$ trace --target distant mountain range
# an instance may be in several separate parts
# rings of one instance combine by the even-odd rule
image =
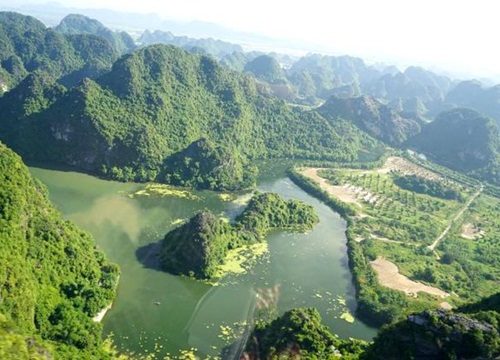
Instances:
[[[159,30],[152,31],[146,30],[138,39],[138,43],[144,46],[155,44],[168,44],[177,46],[192,52],[199,52],[211,55],[217,58],[221,58],[225,55],[234,53],[235,52],[243,52],[243,48],[239,45],[234,44],[223,41],[210,38],[196,39],[185,36],[176,36],[170,31],[167,32]]]

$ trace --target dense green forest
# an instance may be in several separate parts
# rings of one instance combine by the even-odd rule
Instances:
[[[165,182],[178,186],[188,186],[194,188],[204,188],[222,190],[233,190],[249,188],[255,186],[258,170],[256,166],[250,164],[244,156],[235,148],[231,149],[223,146],[217,145],[203,138],[190,144],[185,150],[171,156],[166,163],[166,168],[175,170],[160,175],[160,179],[164,179]]]
[[[63,34],[73,35],[78,34],[88,34],[97,36],[105,39],[118,54],[122,54],[134,50],[136,46],[131,36],[127,33],[123,31],[119,32],[113,32],[98,21],[79,14],[70,14],[63,18],[55,30]]]
[[[100,359],[109,357],[102,348],[101,325],[93,321],[93,317],[113,301],[118,278],[118,268],[107,261],[103,253],[97,249],[90,235],[69,222],[64,221],[48,200],[44,186],[32,177],[20,158],[5,146],[0,143],[0,277],[0,357],[10,359],[13,354],[31,353],[44,359],[47,352],[58,358],[73,358],[82,357]]]
[[[452,186],[447,186],[441,181],[428,179],[415,175],[403,175],[396,173],[393,179],[394,184],[403,189],[444,199],[464,201],[463,197],[459,190],[458,190]]]
[[[471,303],[455,311],[427,311],[410,315],[405,319],[383,328],[381,330],[367,351],[362,355],[361,359],[455,359],[497,359],[500,355],[500,335],[498,330],[500,318],[499,295],[496,294],[477,303]]]
[[[209,279],[216,276],[218,266],[225,263],[227,254],[229,250],[263,241],[266,234],[272,229],[288,229],[298,231],[306,231],[319,221],[312,207],[295,200],[284,200],[279,195],[272,193],[262,193],[253,196],[245,210],[238,216],[233,225],[219,218],[208,210],[199,212],[186,223],[168,233],[162,241],[159,255],[161,267],[167,271],[203,279]]]
[[[0,95],[15,87],[29,74],[37,70],[45,72],[65,86],[74,86],[85,77],[93,78],[109,70],[113,62],[118,58],[118,54],[109,44],[106,40],[98,36],[77,34],[71,35],[64,35],[46,26],[38,20],[32,17],[9,12],[0,12]]]
[[[368,344],[362,341],[353,339],[347,340],[341,340],[330,332],[328,328],[321,323],[321,317],[316,309],[310,308],[298,308],[287,311],[281,316],[271,321],[258,323],[250,336],[243,353],[247,358],[258,359],[335,359],[339,358],[348,359],[357,359]]]
[[[0,137],[25,158],[75,166],[80,169],[125,181],[171,181],[176,184],[177,154],[202,138],[217,144],[220,154],[231,153],[235,159],[276,158],[304,158],[346,161],[356,160],[360,150],[369,152],[380,145],[347,123],[329,122],[314,112],[291,108],[281,101],[269,97],[260,91],[259,84],[247,76],[227,69],[209,57],[191,54],[172,46],[154,45],[124,56],[113,65],[113,69],[95,81],[86,78],[82,84],[67,91],[63,89],[48,94],[39,91],[26,84],[1,98]],[[253,176],[253,168],[238,165],[238,159],[233,167],[222,167],[221,173],[227,169],[233,173],[243,171],[240,184],[215,184],[208,179],[197,181],[184,181],[190,185],[212,188],[231,188],[244,187]],[[16,98],[17,91],[23,91],[24,96]],[[220,174],[219,178],[229,178],[230,174]],[[198,154],[209,159],[211,154]]]

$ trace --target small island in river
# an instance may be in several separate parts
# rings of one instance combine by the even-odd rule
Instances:
[[[160,266],[166,271],[176,274],[182,274],[201,279],[211,279],[217,276],[217,268],[225,263],[229,250],[261,242],[269,231],[275,229],[287,229],[295,231],[305,231],[312,228],[319,220],[312,207],[296,200],[285,200],[275,193],[259,193],[253,196],[245,210],[238,216],[233,224],[221,219],[208,210],[200,211],[186,223],[167,233],[161,244],[160,257]]]

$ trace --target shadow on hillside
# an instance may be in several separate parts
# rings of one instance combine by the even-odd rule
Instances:
[[[161,271],[159,260],[159,255],[160,251],[161,241],[157,241],[159,242],[154,242],[144,246],[138,248],[135,253],[137,260],[146,268],[152,269],[156,270]]]

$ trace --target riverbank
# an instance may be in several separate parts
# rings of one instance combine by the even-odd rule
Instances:
[[[346,236],[347,240],[347,250],[350,269],[358,303],[356,314],[363,321],[372,326],[379,326],[394,321],[410,310],[416,310],[430,305],[425,301],[415,300],[410,303],[405,293],[382,286],[379,282],[375,271],[371,263],[371,259],[367,257],[363,248],[364,244],[356,240],[357,236],[354,232],[354,222],[360,219],[361,209],[355,204],[343,202],[333,196],[325,189],[329,184],[316,181],[297,169],[291,169],[288,174],[291,180],[305,191],[316,197],[342,216],[347,222]]]
[[[111,303],[100,311],[97,315],[93,317],[93,321],[95,322],[99,322],[100,323],[103,319],[106,314],[112,307],[113,303]]]
[[[371,323],[386,323],[405,315],[427,309],[459,307],[464,303],[478,301],[492,294],[497,285],[498,237],[499,230],[497,212],[500,207],[500,199],[489,196],[484,187],[451,178],[438,169],[433,173],[428,169],[400,158],[392,157],[379,167],[365,169],[342,167],[329,168],[303,167],[290,171],[290,177],[304,190],[320,199],[346,219],[348,226],[346,232],[349,262],[358,302],[357,316]],[[482,235],[472,240],[463,236],[464,229],[470,228]],[[401,186],[401,178],[413,186]],[[454,193],[460,196],[450,197],[445,194]],[[442,302],[445,295],[447,303]],[[352,200],[348,203],[341,200]]]

